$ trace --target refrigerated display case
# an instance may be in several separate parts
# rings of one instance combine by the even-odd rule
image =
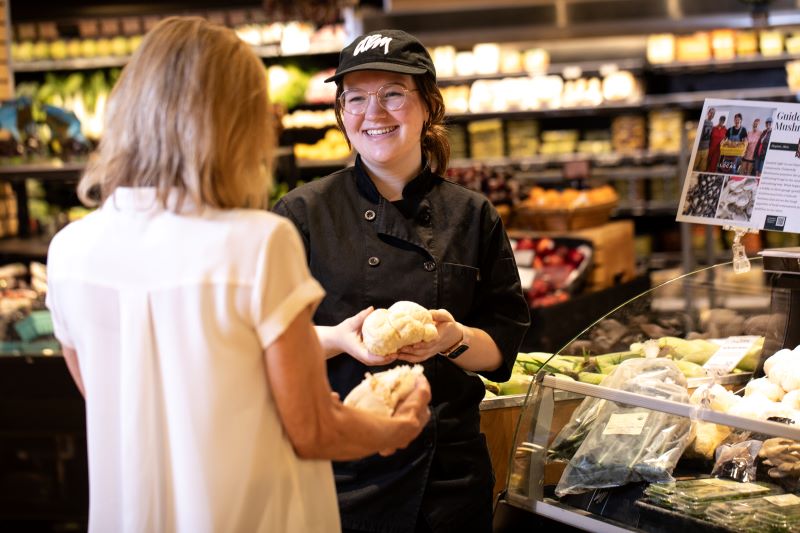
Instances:
[[[729,262],[678,277],[643,293],[612,311],[575,337],[557,355],[581,353],[586,358],[627,349],[627,358],[608,372],[599,385],[541,372],[536,376],[522,406],[508,468],[506,489],[496,515],[507,517],[496,531],[508,531],[510,515],[518,522],[545,518],[590,531],[726,531],[795,531],[800,529],[797,513],[800,465],[795,469],[800,440],[800,415],[791,378],[794,368],[800,368],[800,350],[792,352],[797,343],[800,270],[800,250],[762,252],[764,257],[752,258],[750,273],[735,275]],[[751,509],[752,521],[736,520]],[[781,358],[788,360],[779,371],[774,363]]]

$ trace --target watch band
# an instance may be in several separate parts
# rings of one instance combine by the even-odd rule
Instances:
[[[470,348],[466,341],[466,334],[462,328],[462,338],[458,342],[448,349],[442,352],[439,352],[439,354],[450,359],[455,359],[461,355]]]
[[[469,346],[465,344],[459,344],[454,347],[450,349],[446,352],[440,354],[452,360],[457,358],[463,354],[463,353],[469,349]]]

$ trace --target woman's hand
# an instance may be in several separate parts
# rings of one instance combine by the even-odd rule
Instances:
[[[460,342],[464,337],[464,326],[458,323],[448,311],[443,309],[439,309],[430,311],[438,332],[437,338],[429,342],[421,342],[406,346],[400,349],[397,355],[397,359],[413,363],[420,363],[440,353],[449,349]]]
[[[362,325],[367,316],[373,311],[373,307],[369,307],[335,326],[329,327],[323,327],[317,326],[317,332],[326,354],[330,357],[339,353],[346,353],[366,365],[371,366],[388,365],[397,359],[397,354],[377,355],[369,352],[363,342],[361,334]]]

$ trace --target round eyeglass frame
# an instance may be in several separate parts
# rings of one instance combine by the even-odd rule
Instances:
[[[374,92],[361,89],[348,89],[342,92],[338,98],[339,104],[342,110],[352,115],[364,115],[369,105],[369,98],[375,96],[380,107],[387,111],[396,111],[403,108],[407,99],[408,93],[418,92],[420,89],[408,89],[399,83],[391,82],[380,87]],[[348,92],[361,92],[365,94],[367,99],[364,103],[363,111],[359,112],[355,112],[348,110],[345,104],[345,97]],[[403,98],[401,103],[397,107],[391,108],[387,107],[382,100],[380,93],[388,87],[403,91]]]

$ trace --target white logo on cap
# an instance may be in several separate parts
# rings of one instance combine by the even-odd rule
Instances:
[[[363,39],[354,49],[353,56],[357,56],[359,53],[364,52],[383,46],[385,55],[389,53],[389,44],[393,39],[390,37],[384,37],[380,34],[374,34],[376,35],[371,35]]]

